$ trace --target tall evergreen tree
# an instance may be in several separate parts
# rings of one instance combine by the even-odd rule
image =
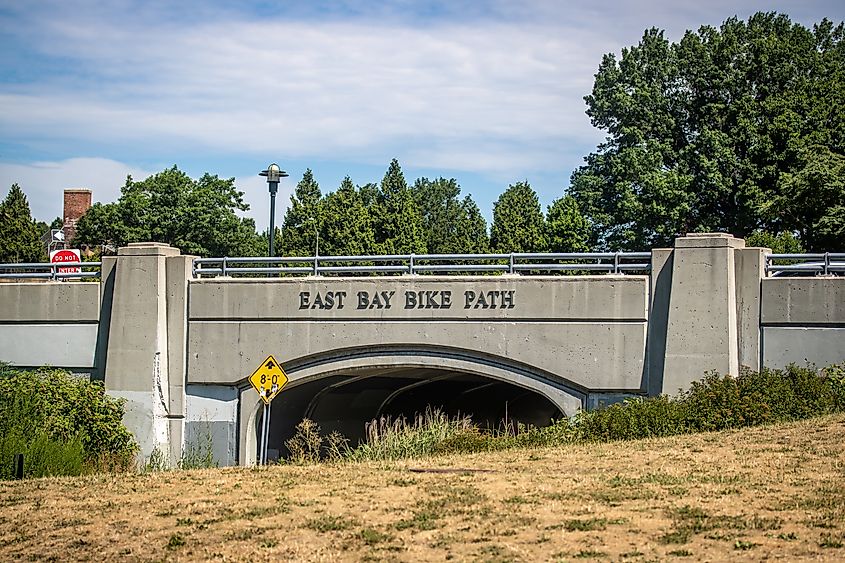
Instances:
[[[322,199],[322,195],[318,184],[313,177],[312,171],[307,169],[291,197],[291,203],[285,215],[282,231],[282,244],[280,250],[282,256],[312,256],[317,249],[317,239],[321,226],[320,208]]]
[[[538,196],[530,186],[528,182],[519,182],[509,186],[507,190],[503,192],[494,204],[490,239],[493,252],[499,253],[522,252],[539,252],[546,248],[544,237],[544,220]]]
[[[375,204],[375,226],[376,244],[380,253],[387,254],[406,254],[413,253],[420,254],[425,253],[425,243],[423,239],[420,214],[412,193],[406,182],[398,161],[393,159],[379,187]]]
[[[545,233],[546,249],[550,252],[568,253],[573,252],[585,252],[589,250],[590,227],[588,222],[582,215],[574,198],[570,194],[556,200],[549,206],[545,223]]]
[[[421,216],[422,234],[427,253],[434,254],[460,252],[457,237],[457,230],[462,213],[461,203],[459,199],[460,189],[455,179],[446,180],[442,177],[432,181],[426,178],[416,179],[412,190]]]
[[[19,185],[15,183],[11,187],[5,199],[0,204],[0,263],[25,263],[46,261],[46,249],[41,245],[39,227],[32,217],[27,199]]]
[[[460,203],[460,213],[457,220],[457,226],[455,230],[454,245],[450,251],[456,253],[481,254],[490,252],[490,242],[487,230],[487,224],[478,207],[469,194]]]
[[[363,255],[373,253],[375,248],[375,241],[372,220],[369,209],[365,204],[360,191],[356,189],[348,175],[336,191],[327,195],[323,203],[323,226],[320,245],[321,254],[338,256]]]

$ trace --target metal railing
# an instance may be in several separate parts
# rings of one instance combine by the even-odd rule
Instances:
[[[45,263],[24,263],[0,264],[0,278],[15,279],[41,279],[56,280],[90,278],[99,278],[101,262],[71,262]]]
[[[765,269],[768,276],[776,275],[781,272],[785,273],[815,275],[830,275],[838,273],[845,273],[845,253],[827,253],[803,254],[768,254],[765,258]],[[789,262],[779,264],[774,262]]]
[[[398,275],[499,273],[514,274],[527,274],[570,271],[577,272],[600,272],[617,274],[629,272],[649,272],[651,267],[651,252],[617,252],[613,253],[521,253],[499,254],[423,254],[355,256],[269,257],[246,257],[198,258],[193,261],[193,277],[201,277],[256,275],[309,275],[313,276],[389,274]]]

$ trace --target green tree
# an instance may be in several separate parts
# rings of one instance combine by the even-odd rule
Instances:
[[[481,254],[490,252],[490,241],[487,231],[487,224],[477,205],[469,194],[460,203],[460,211],[454,236],[454,244],[452,252],[458,253]]]
[[[463,200],[459,199],[460,187],[455,179],[445,179],[441,177],[435,180],[421,178],[416,181],[412,189],[417,206],[420,211],[423,237],[427,254],[454,253],[473,253],[488,252],[489,242],[486,230],[486,224],[471,196],[465,196]]]
[[[805,251],[800,241],[793,233],[787,232],[783,232],[775,234],[768,231],[759,230],[754,232],[745,239],[747,247],[770,248],[774,254],[795,253],[804,253]]]
[[[490,242],[493,252],[499,253],[522,252],[542,252],[546,247],[544,236],[544,220],[538,196],[527,182],[519,182],[509,186],[494,203]]]
[[[441,177],[435,180],[420,178],[416,180],[412,189],[415,201],[420,213],[423,240],[425,244],[426,252],[431,254],[455,252],[454,236],[461,212],[459,199],[460,189],[455,179],[447,180]]]
[[[291,196],[291,202],[285,215],[282,230],[282,243],[280,250],[282,256],[313,256],[317,248],[317,239],[321,226],[321,208],[322,196],[320,188],[313,176],[312,170],[307,169]]]
[[[588,222],[582,215],[574,198],[570,194],[554,201],[548,208],[545,224],[545,233],[546,251],[560,253],[585,252],[589,250],[590,227]]]
[[[25,263],[46,261],[46,252],[40,241],[40,233],[38,223],[32,219],[29,205],[26,196],[16,182],[11,187],[5,199],[0,204],[0,263]]]
[[[321,254],[337,256],[364,255],[374,252],[375,242],[372,220],[369,209],[365,204],[362,195],[347,176],[336,191],[326,196],[323,203],[323,226],[321,236]]]
[[[252,219],[238,217],[236,212],[249,210],[242,198],[243,194],[234,187],[234,178],[224,180],[207,173],[197,180],[191,178],[175,166],[137,182],[128,176],[117,202],[106,204],[95,203],[77,223],[74,244],[84,244],[94,247],[108,244],[116,248],[131,242],[149,241],[166,243],[179,248],[183,253],[204,256],[249,256],[258,253],[259,241]]]
[[[763,210],[771,216],[783,219],[780,224],[798,226],[801,241],[808,247],[815,250],[838,251],[845,250],[845,156],[838,154],[827,147],[815,145],[801,151],[799,158],[800,164],[796,171],[782,174],[779,193],[763,203]]]
[[[757,229],[800,232],[803,243],[812,249],[831,242],[829,233],[840,232],[835,219],[817,209],[807,214],[779,204],[800,186],[817,204],[833,209],[841,203],[841,188],[831,181],[815,182],[803,170],[813,165],[828,168],[820,177],[834,178],[838,160],[845,152],[845,47],[843,26],[824,20],[811,30],[793,22],[785,15],[758,12],[745,22],[731,17],[719,29],[705,25],[696,32],[688,31],[678,43],[670,43],[658,29],[647,30],[638,45],[623,50],[619,60],[612,54],[605,55],[598,69],[592,93],[585,98],[593,125],[607,132],[607,139],[572,176],[570,191],[594,228],[592,242],[604,248],[637,250],[670,244],[676,235],[697,231],[727,231],[743,237]],[[828,153],[807,147],[824,147]]]
[[[379,252],[385,254],[421,254],[426,252],[423,236],[420,213],[411,190],[407,184],[398,161],[393,159],[380,185],[375,200],[374,211],[376,244]]]

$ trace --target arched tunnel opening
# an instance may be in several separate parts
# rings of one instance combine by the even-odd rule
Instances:
[[[564,416],[561,410],[543,394],[507,382],[479,375],[441,369],[407,367],[374,369],[352,374],[335,374],[299,384],[286,389],[272,401],[271,423],[268,439],[268,459],[287,458],[289,452],[285,443],[294,436],[297,426],[305,417],[316,423],[325,437],[335,430],[348,439],[352,448],[365,439],[367,422],[387,416],[393,420],[402,417],[409,421],[431,409],[439,410],[450,417],[467,416],[481,429],[500,430],[506,427],[517,428],[519,424],[543,427]],[[260,437],[261,415],[255,418],[256,435]]]

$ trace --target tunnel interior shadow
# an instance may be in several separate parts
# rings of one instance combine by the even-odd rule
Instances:
[[[344,436],[353,448],[365,439],[367,422],[382,418],[393,420],[402,417],[409,421],[431,409],[436,409],[451,417],[470,417],[475,425],[484,430],[500,431],[525,425],[543,427],[564,416],[558,407],[542,394],[510,383],[474,374],[427,368],[387,368],[372,370],[363,374],[336,374],[301,383],[280,393],[273,402],[268,450],[270,459],[286,458],[290,453],[284,444],[294,436],[296,427],[302,419],[307,418],[319,425],[323,437],[335,431]],[[256,426],[261,424],[260,415],[256,420]]]

